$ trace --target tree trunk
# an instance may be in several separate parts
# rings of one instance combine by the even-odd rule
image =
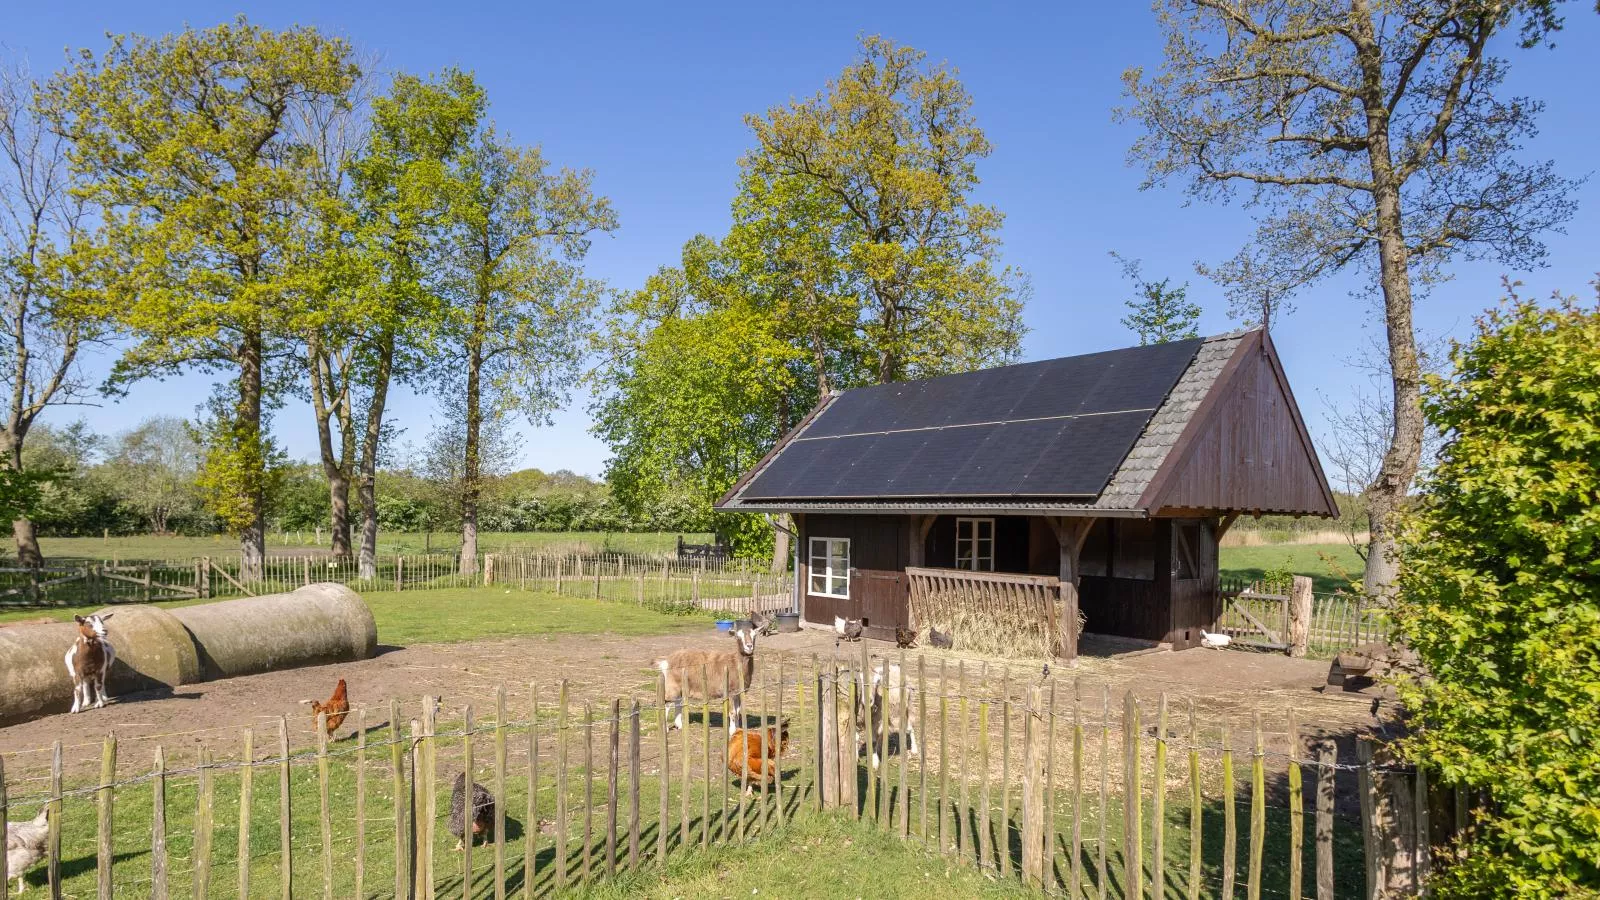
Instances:
[[[239,396],[235,411],[236,439],[251,442],[253,451],[261,449],[263,338],[259,330],[246,331],[241,344]],[[245,579],[261,579],[265,550],[265,498],[263,492],[264,471],[249,472],[250,481],[245,488],[245,499],[250,516],[249,523],[240,531],[241,574]],[[265,468],[265,453],[252,453],[256,466]]]
[[[791,536],[788,530],[793,528],[793,518],[785,514],[780,514],[774,518],[775,528],[775,539],[771,570],[775,574],[780,574],[787,571],[790,549]]]
[[[480,298],[475,308],[473,324],[467,347],[467,374],[465,398],[465,439],[462,494],[462,527],[459,571],[462,576],[472,576],[477,572],[478,532],[478,507],[481,491],[481,396],[482,340],[487,326],[487,300]]]
[[[379,339],[377,366],[372,386],[372,396],[366,414],[365,432],[360,452],[358,492],[361,508],[362,526],[358,565],[359,577],[364,580],[376,579],[376,544],[378,533],[378,521],[375,491],[375,471],[382,434],[382,423],[392,369],[395,340],[393,333],[384,333]]]
[[[37,540],[35,523],[23,516],[12,523],[19,567],[36,568],[43,566],[43,557]],[[5,456],[5,461],[13,471],[22,471],[21,434],[14,434],[11,439],[11,446]]]
[[[336,467],[328,476],[330,499],[330,547],[332,555],[338,558],[347,558],[351,556],[351,528],[349,514],[349,490],[350,482],[341,467]]]
[[[1383,297],[1389,357],[1394,428],[1377,478],[1366,488],[1371,534],[1364,576],[1365,595],[1380,603],[1388,600],[1398,572],[1394,517],[1403,505],[1419,468],[1425,427],[1420,402],[1421,375],[1413,322],[1413,298],[1409,275],[1409,257],[1404,234],[1400,187],[1392,161],[1387,103],[1382,87],[1384,59],[1373,33],[1372,14],[1365,0],[1355,0],[1358,28],[1358,56],[1363,72],[1363,101],[1368,126],[1367,149],[1373,187],[1380,266],[1380,287]]]

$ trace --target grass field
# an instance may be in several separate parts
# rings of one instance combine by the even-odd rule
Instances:
[[[41,537],[41,551],[49,558],[184,559],[199,556],[237,553],[238,541],[228,536],[166,536],[145,535],[109,537]],[[484,532],[479,536],[480,552],[508,552],[512,551],[589,553],[610,552],[653,554],[674,552],[678,533],[525,532],[521,533]],[[452,553],[459,547],[459,532],[434,532],[430,534],[380,533],[378,551],[384,554],[433,552]],[[268,552],[300,554],[327,550],[327,535],[318,543],[313,532],[268,534]],[[690,544],[710,541],[710,534],[685,533],[681,536]],[[6,556],[14,555],[14,550],[7,547]]]
[[[1255,579],[1272,570],[1287,570],[1295,574],[1312,576],[1316,592],[1329,593],[1347,587],[1351,579],[1360,579],[1364,564],[1348,543],[1330,543],[1325,544],[1289,544],[1240,547],[1224,547],[1220,549],[1219,568],[1223,579],[1236,578]]]
[[[704,628],[709,615],[680,616],[622,603],[607,603],[537,592],[523,592],[495,587],[362,592],[362,596],[372,610],[381,643],[395,645],[465,641],[491,637],[555,634],[611,633],[628,636],[665,633],[686,628]],[[65,621],[77,614],[91,612],[99,606],[0,609],[0,624],[48,618]],[[168,608],[209,601],[189,600],[155,604]],[[461,614],[463,604],[471,604],[470,615]]]

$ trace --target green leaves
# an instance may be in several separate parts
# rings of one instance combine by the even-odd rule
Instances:
[[[1481,319],[1473,343],[1455,348],[1451,377],[1430,379],[1423,406],[1431,420],[1450,436],[1404,529],[1404,566],[1395,618],[1407,643],[1418,652],[1431,679],[1401,685],[1402,698],[1417,717],[1405,749],[1420,763],[1437,768],[1448,782],[1483,791],[1492,800],[1466,857],[1438,880],[1438,896],[1567,896],[1600,890],[1600,572],[1594,550],[1600,543],[1600,415],[1593,398],[1600,389],[1600,313],[1567,300],[1548,308],[1513,297]]]

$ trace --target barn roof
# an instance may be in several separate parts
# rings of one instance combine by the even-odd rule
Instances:
[[[851,390],[829,396],[722,499],[719,509],[780,511],[995,512],[1092,515],[1146,515],[1152,510],[1147,494],[1231,370],[1245,343],[1272,352],[1264,333],[1253,331],[1075,356]],[[1327,502],[1301,503],[1312,508],[1272,510],[1326,515],[1332,500],[1307,437],[1303,444]],[[1302,437],[1305,433],[1290,396],[1288,406]]]

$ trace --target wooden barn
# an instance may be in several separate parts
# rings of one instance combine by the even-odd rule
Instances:
[[[1036,602],[1052,633],[1052,651],[1073,659],[1077,652],[1077,613],[1081,607],[1085,631],[1192,648],[1218,615],[1218,541],[1238,516],[1272,514],[1335,516],[1336,504],[1270,338],[1262,329],[1232,334],[1048,360],[835,393],[825,399],[718,503],[720,510],[792,513],[799,532],[798,606],[806,623],[831,626],[836,615],[869,620],[868,637],[893,639],[895,627],[920,627],[917,604],[937,589],[984,603]]]

